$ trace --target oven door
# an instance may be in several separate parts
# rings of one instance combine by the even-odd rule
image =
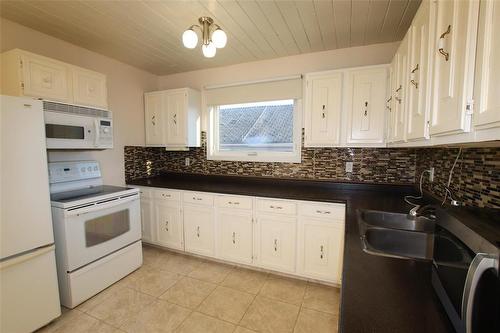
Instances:
[[[117,199],[113,199],[79,208],[66,210],[64,220],[67,269],[70,272],[120,249],[140,239],[141,235],[140,205],[139,196],[136,194],[131,196]]]
[[[98,135],[95,118],[71,114],[67,114],[49,111],[45,111],[44,113],[46,140],[48,149],[76,149],[95,148],[96,139]]]

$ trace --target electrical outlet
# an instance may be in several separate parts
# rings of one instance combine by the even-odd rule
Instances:
[[[346,162],[345,168],[345,172],[348,173],[352,173],[353,171],[353,162]]]
[[[434,167],[431,167],[429,170],[429,181],[432,183],[434,180],[434,174],[435,170]]]
[[[191,158],[187,157],[185,159],[185,166],[190,166],[190,159]]]

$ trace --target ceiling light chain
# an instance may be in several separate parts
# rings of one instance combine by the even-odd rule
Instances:
[[[227,41],[227,37],[226,33],[222,30],[220,26],[214,23],[212,18],[208,17],[200,17],[198,21],[200,25],[193,25],[184,32],[182,36],[183,45],[187,48],[193,49],[197,46],[198,42],[198,36],[194,29],[195,27],[199,29],[202,35],[202,51],[204,56],[208,58],[214,57],[216,53],[216,49],[225,47]]]

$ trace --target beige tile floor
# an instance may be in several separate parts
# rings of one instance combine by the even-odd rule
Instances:
[[[144,245],[144,266],[72,310],[64,309],[61,317],[43,328],[38,332],[79,333],[110,333],[127,332],[134,333],[165,332],[202,333],[218,332],[222,333],[281,332],[309,332],[314,333],[337,332],[339,309],[339,289],[312,283],[198,259]]]

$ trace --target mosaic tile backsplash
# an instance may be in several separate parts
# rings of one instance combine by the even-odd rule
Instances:
[[[202,131],[202,144],[200,148],[192,148],[188,151],[166,151],[162,148],[130,146],[125,146],[125,176],[127,181],[139,178],[155,176],[163,172],[180,172],[202,174],[268,177],[302,179],[329,180],[340,182],[389,183],[396,184],[417,184],[421,172],[431,166],[435,166],[435,181],[431,184],[424,182],[424,188],[438,198],[442,197],[449,173],[458,149],[450,148],[302,148],[302,163],[272,163],[250,162],[214,161],[206,159],[206,134]],[[500,148],[463,148],[455,169],[450,187],[455,199],[472,206],[500,208]],[[348,160],[353,162],[353,173],[345,173],[345,164]],[[190,166],[185,166],[185,157],[190,158]]]
[[[188,151],[166,151],[161,148],[129,146],[125,147],[125,175],[127,181],[133,179],[156,175],[162,172],[179,172],[203,174],[268,177],[328,180],[350,182],[413,184],[415,177],[415,171],[416,149],[339,148],[302,148],[302,163],[273,163],[226,161],[215,161],[206,159],[206,134],[202,132],[202,144],[200,148],[192,148]],[[345,173],[345,165],[346,161],[353,161],[353,173]],[[185,166],[185,157],[190,157],[190,166]]]

